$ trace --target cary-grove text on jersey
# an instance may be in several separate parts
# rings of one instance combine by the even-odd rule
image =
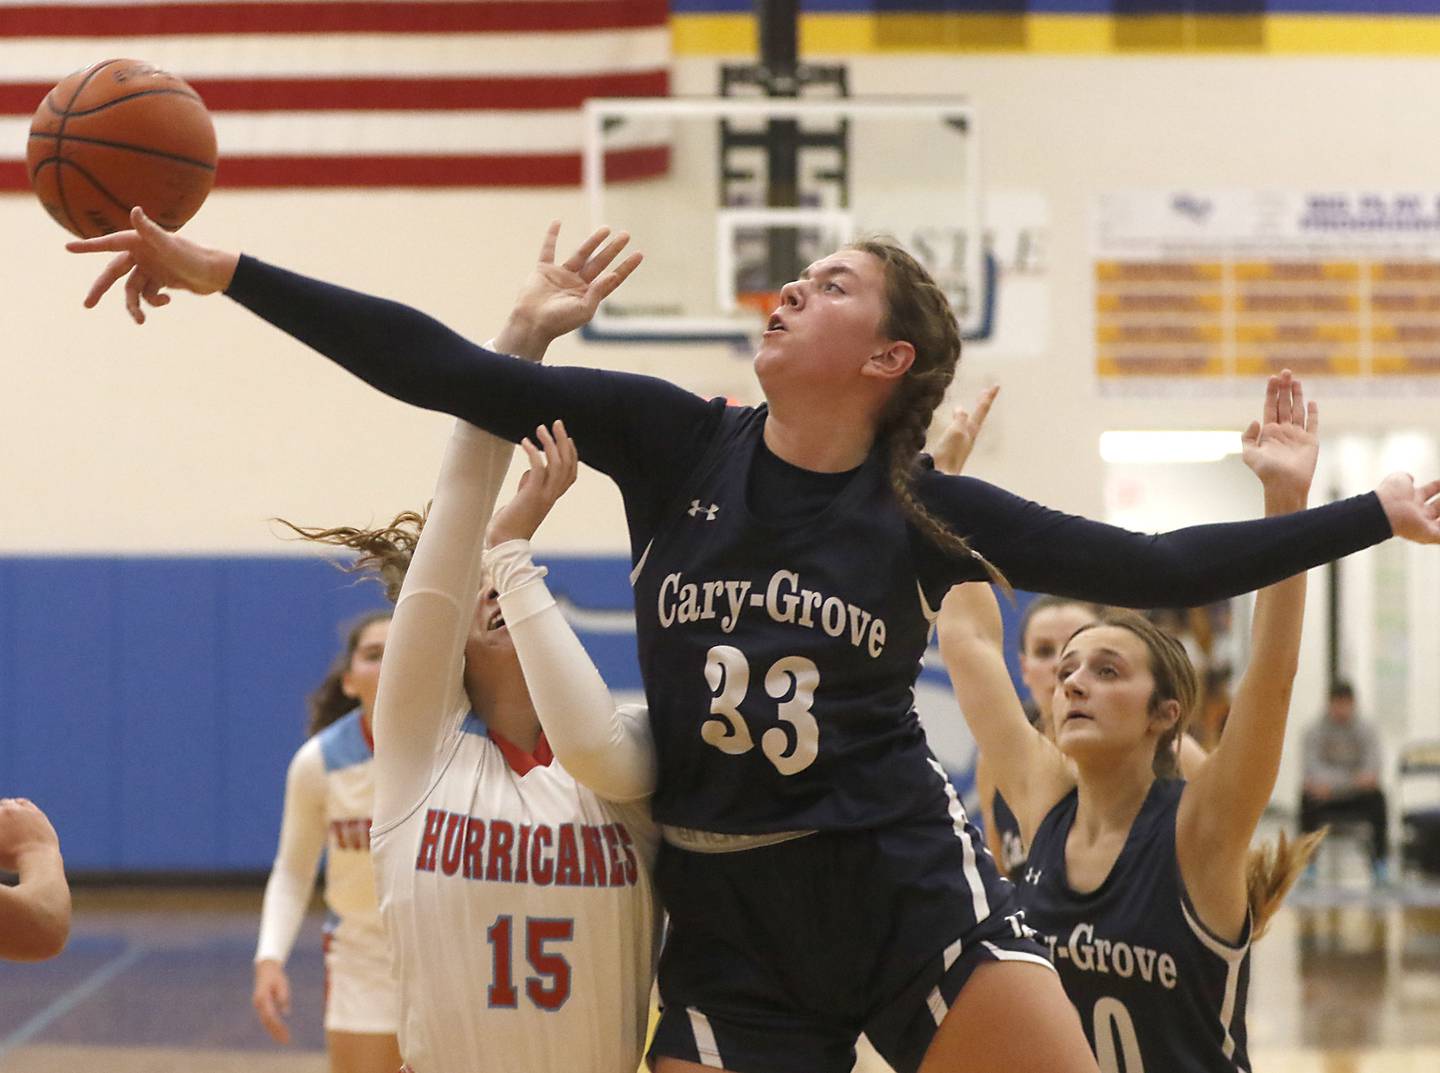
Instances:
[[[721,630],[727,634],[733,632],[744,607],[758,608],[774,622],[821,630],[832,638],[847,638],[850,644],[877,659],[883,651],[887,633],[885,620],[839,597],[803,587],[799,574],[792,571],[776,570],[761,593],[749,580],[686,581],[683,572],[667,574],[658,589],[658,617],[661,628],[718,619]]]
[[[495,819],[489,821],[432,807],[427,811],[415,869],[434,873],[438,867],[442,874],[492,882],[525,883],[540,886],[615,887],[636,885],[640,874],[631,835],[622,822],[596,826],[573,823],[528,825]]]
[[[1048,945],[1052,960],[1058,964],[1066,960],[1081,971],[1115,975],[1127,979],[1137,976],[1146,983],[1156,982],[1168,990],[1173,990],[1179,981],[1176,961],[1170,953],[1127,942],[1096,937],[1094,924],[1082,922],[1075,925],[1064,943],[1055,935],[1040,935],[1041,940]]]

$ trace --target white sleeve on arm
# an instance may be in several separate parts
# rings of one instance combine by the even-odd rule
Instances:
[[[427,791],[437,752],[462,689],[464,648],[479,592],[482,540],[514,447],[462,421],[457,421],[443,459],[432,506],[404,582],[390,626],[374,716],[376,750],[374,826],[385,827],[409,814]]]
[[[323,758],[317,741],[313,737],[294,755],[287,774],[284,809],[278,849],[263,898],[259,938],[255,960],[274,960],[283,963],[287,960],[309,903],[314,886],[318,864],[326,842],[325,775]]]
[[[647,711],[638,705],[617,708],[605,682],[564,617],[544,581],[545,570],[532,564],[529,541],[511,540],[485,552],[485,564],[499,594],[500,607],[526,677],[526,681],[541,724],[554,754],[571,775],[602,798],[616,802],[634,801],[651,795],[656,786],[656,757]]]

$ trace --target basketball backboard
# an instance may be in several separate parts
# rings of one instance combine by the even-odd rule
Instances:
[[[595,340],[749,341],[778,302],[778,289],[811,262],[861,234],[882,233],[896,237],[930,269],[952,300],[964,335],[975,338],[986,328],[990,299],[982,232],[977,139],[973,109],[961,100],[732,98],[592,99],[585,106],[584,178],[593,221],[631,231],[647,262],[616,296],[603,304],[585,334]],[[639,177],[625,162],[639,155],[651,159],[664,153],[664,166]]]

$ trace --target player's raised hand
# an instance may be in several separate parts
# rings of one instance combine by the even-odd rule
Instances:
[[[93,283],[84,301],[85,308],[93,308],[113,285],[122,278],[126,278],[125,294],[126,307],[135,323],[143,324],[146,318],[140,302],[159,307],[170,302],[165,287],[204,295],[224,290],[233,278],[239,255],[206,247],[165,230],[155,223],[137,206],[131,210],[132,229],[94,238],[70,241],[65,245],[68,251],[76,253],[108,252],[116,254]]]
[[[1407,473],[1392,473],[1382,480],[1375,491],[1389,521],[1394,535],[1417,543],[1440,544],[1440,479],[1417,487],[1412,476]]]
[[[255,984],[252,1003],[263,1025],[274,1040],[282,1045],[290,1043],[291,1035],[286,1021],[291,1009],[291,993],[288,977],[280,963],[270,958],[255,963]]]
[[[589,322],[600,302],[621,285],[643,259],[637,252],[615,261],[630,239],[626,232],[613,233],[605,226],[592,233],[565,261],[556,263],[556,248],[561,222],[550,222],[536,264],[520,290],[507,323],[495,342],[498,350],[538,360],[551,341]]]
[[[487,542],[492,548],[509,540],[530,539],[556,502],[574,482],[578,468],[578,453],[562,422],[556,421],[552,432],[543,425],[537,427],[536,432],[540,447],[527,438],[520,443],[529,460],[529,468],[522,476],[517,494],[510,502],[496,512],[487,531]]]
[[[985,582],[968,582],[952,586],[943,599],[937,623],[942,648],[966,644],[976,644],[999,651],[1003,650],[1004,630],[999,605],[991,585]]]
[[[999,385],[994,385],[981,392],[972,414],[963,407],[957,407],[953,412],[951,421],[939,438],[931,453],[936,469],[943,473],[954,475],[962,472],[999,390]]]
[[[1301,381],[1287,369],[1268,379],[1261,419],[1253,422],[1242,435],[1242,457],[1245,463],[1261,480],[1266,496],[1290,509],[1301,509],[1306,503],[1318,458],[1319,440],[1318,406],[1314,401],[1306,402]]]

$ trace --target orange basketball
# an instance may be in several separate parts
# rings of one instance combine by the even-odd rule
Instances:
[[[51,217],[79,237],[92,237],[128,228],[130,207],[140,205],[149,217],[168,230],[178,229],[198,211],[214,182],[218,148],[211,118],[199,95],[183,80],[140,60],[110,59],[64,78],[41,102],[30,127],[27,161],[31,185]]]

